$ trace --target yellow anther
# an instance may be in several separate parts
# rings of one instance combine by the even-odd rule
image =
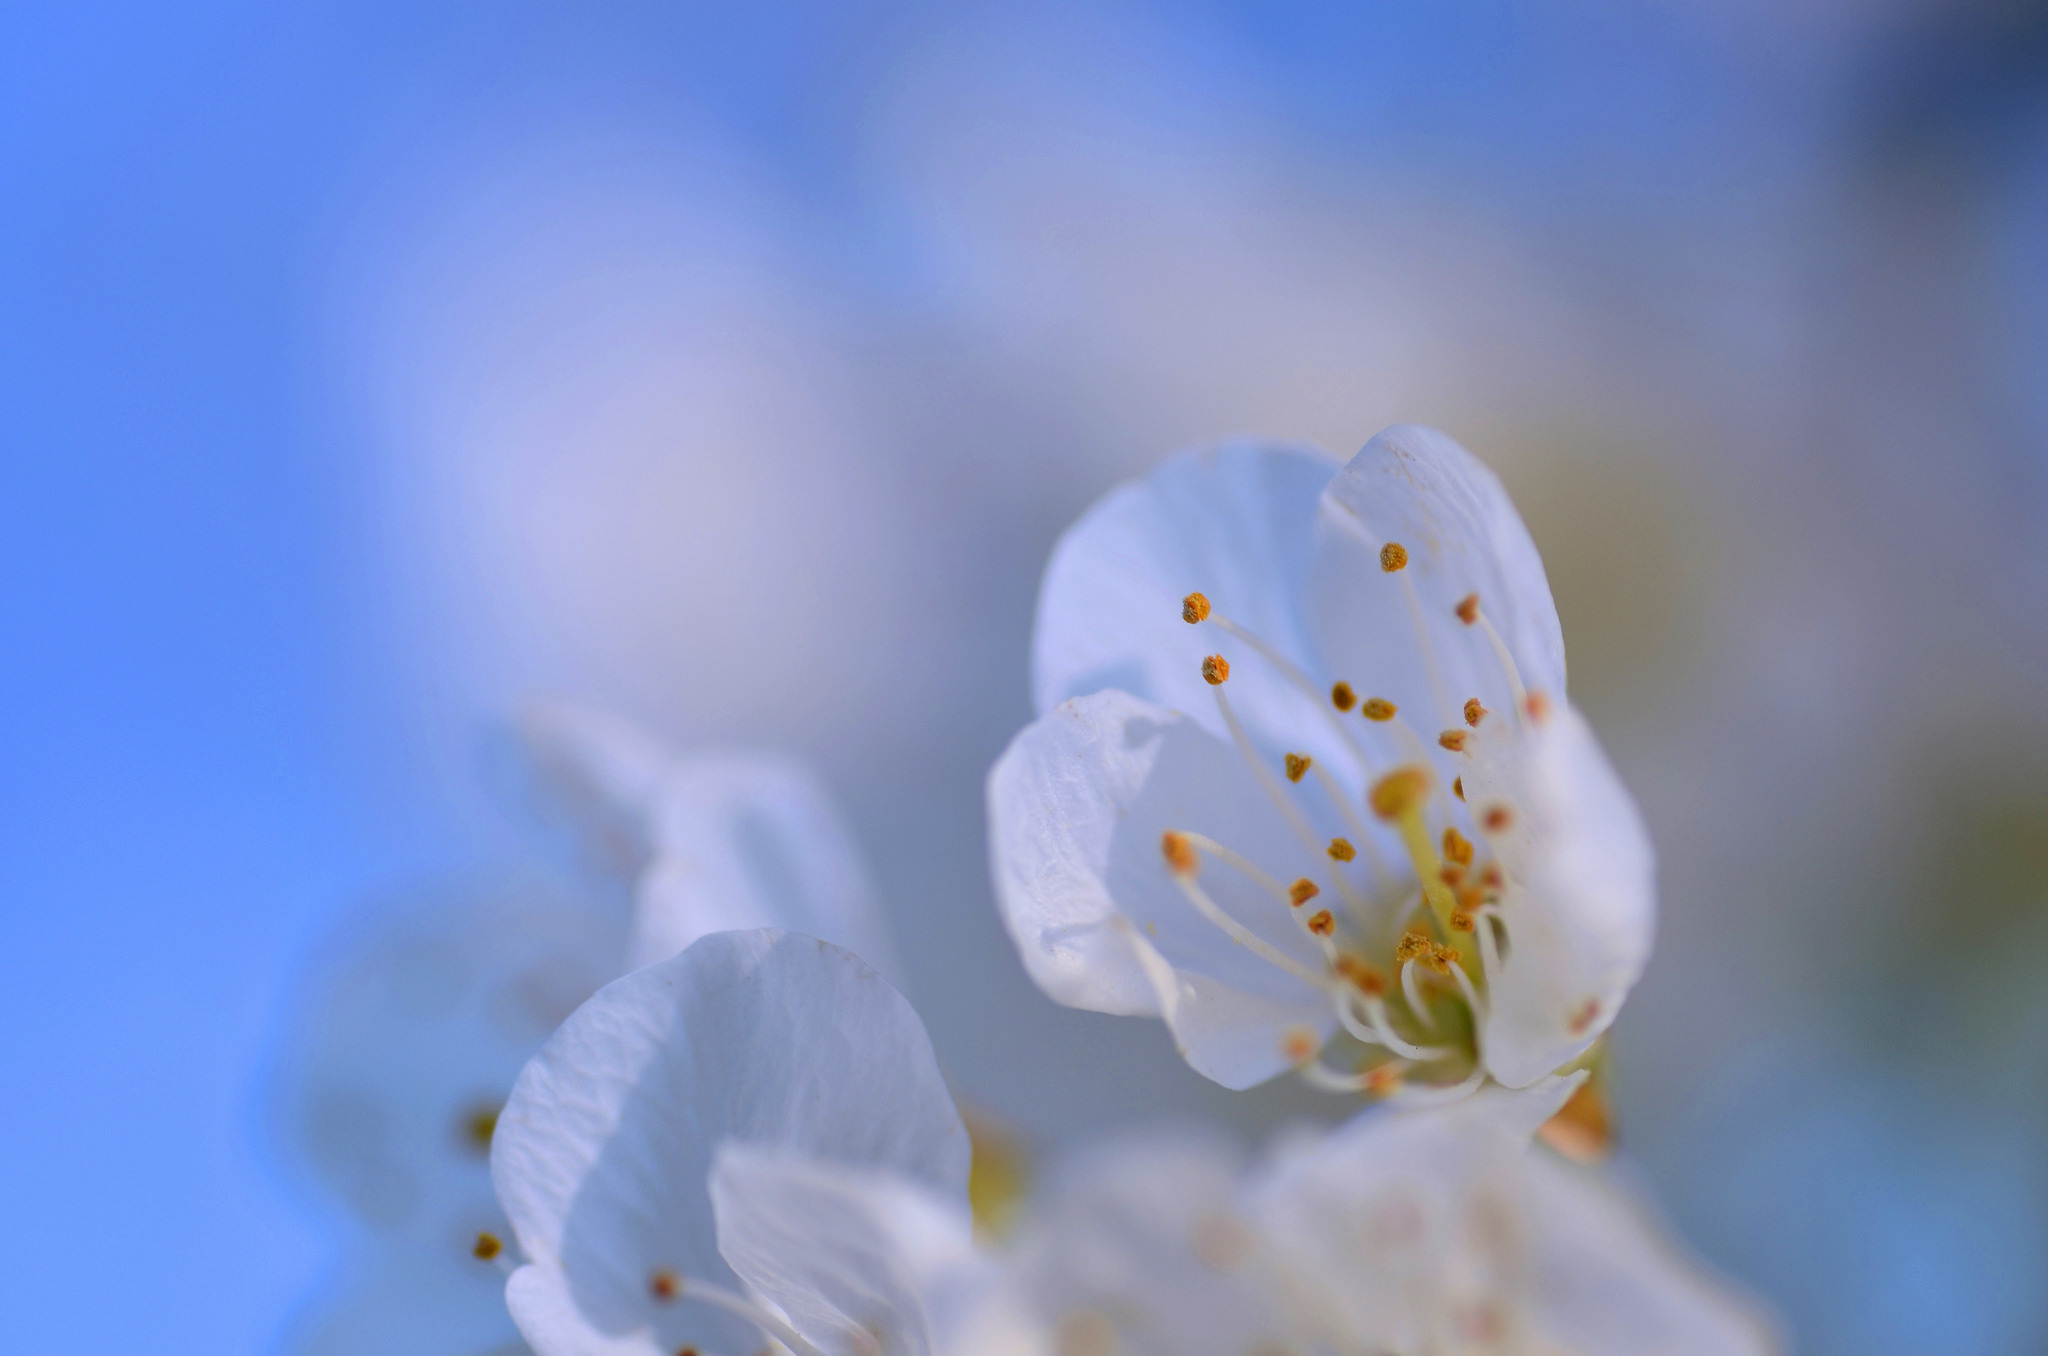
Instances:
[[[1404,1084],[1404,1069],[1398,1062],[1386,1062],[1364,1071],[1364,1092],[1369,1096],[1383,1098],[1398,1092]]]
[[[1403,934],[1396,948],[1395,955],[1397,963],[1405,963],[1412,960],[1427,959],[1434,947],[1434,943],[1426,934],[1416,931],[1410,931]]]
[[[1506,804],[1495,803],[1485,807],[1480,816],[1481,827],[1490,833],[1498,834],[1509,828],[1513,821],[1513,813]]]
[[[1321,937],[1331,936],[1335,930],[1335,918],[1329,909],[1319,911],[1308,919],[1307,926],[1310,932]]]
[[[1449,976],[1452,967],[1460,962],[1460,953],[1452,947],[1444,945],[1433,945],[1427,963],[1432,970],[1443,976]]]
[[[1286,753],[1284,760],[1286,775],[1290,782],[1299,783],[1312,765],[1312,760],[1307,754]]]
[[[1288,895],[1294,907],[1300,907],[1320,894],[1319,886],[1304,876],[1295,880],[1288,888]]]
[[[1379,996],[1385,993],[1387,986],[1387,979],[1380,971],[1348,954],[1339,954],[1332,962],[1333,971],[1367,996]]]
[[[1587,998],[1570,1018],[1570,1030],[1573,1035],[1583,1035],[1597,1019],[1601,1012],[1601,1005],[1597,999]]]
[[[1454,826],[1445,828],[1442,839],[1443,853],[1447,858],[1461,866],[1469,865],[1473,855],[1473,845]]]
[[[1455,611],[1460,621],[1469,626],[1477,622],[1479,614],[1479,596],[1476,592],[1467,595],[1457,603]]]
[[[1475,924],[1472,916],[1461,908],[1453,911],[1449,917],[1449,925],[1454,931],[1469,933],[1475,931]]]
[[[500,1109],[493,1105],[480,1105],[469,1109],[462,1117],[459,1129],[461,1138],[466,1148],[479,1155],[487,1154],[492,1141]]]
[[[1408,564],[1409,556],[1404,546],[1397,542],[1390,542],[1383,546],[1379,554],[1380,563],[1385,572],[1392,573],[1400,571]]]
[[[1454,752],[1463,752],[1467,742],[1467,731],[1452,728],[1443,732],[1438,737],[1438,744],[1447,750]]]
[[[1211,613],[1211,605],[1205,595],[1199,592],[1192,592],[1183,599],[1182,619],[1189,624],[1197,624],[1207,619]]]
[[[486,1231],[478,1233],[472,1250],[473,1256],[479,1260],[490,1261],[498,1257],[503,1249],[503,1242],[494,1234]]]
[[[1178,876],[1191,877],[1197,873],[1199,866],[1199,856],[1192,842],[1186,834],[1170,830],[1163,833],[1161,841],[1162,851],[1170,871]]]
[[[1468,726],[1477,728],[1488,713],[1488,711],[1477,698],[1470,698],[1463,705],[1463,716]]]
[[[1497,863],[1489,863],[1482,871],[1480,877],[1480,885],[1487,890],[1497,892],[1501,890],[1504,882],[1501,870]]]
[[[1453,779],[1452,790],[1457,799],[1461,801],[1465,799],[1464,789],[1462,785],[1462,775]]]
[[[1333,704],[1339,711],[1348,712],[1357,701],[1356,693],[1347,682],[1339,681],[1332,686],[1331,697]]]
[[[1455,890],[1463,883],[1465,876],[1465,868],[1454,861],[1444,863],[1439,872],[1439,879]]]
[[[1550,701],[1546,694],[1540,691],[1531,691],[1525,696],[1524,709],[1531,722],[1541,724],[1546,720],[1550,712]]]
[[[1375,697],[1366,699],[1361,708],[1361,713],[1366,719],[1378,722],[1384,722],[1392,720],[1398,709],[1395,704],[1383,698]]]
[[[649,1290],[656,1300],[665,1303],[673,1301],[682,1295],[683,1287],[682,1279],[673,1271],[663,1268],[652,1272],[649,1281]]]
[[[1209,684],[1219,686],[1228,680],[1230,672],[1230,665],[1222,655],[1210,655],[1202,661],[1201,669],[1202,675]]]
[[[1348,840],[1342,837],[1332,838],[1327,851],[1329,856],[1334,860],[1341,862],[1349,862],[1356,858],[1356,849]]]
[[[1307,1028],[1297,1027],[1291,1029],[1282,1037],[1282,1054],[1293,1064],[1304,1064],[1315,1056],[1318,1046],[1314,1033]]]
[[[1376,815],[1390,821],[1419,810],[1426,803],[1430,790],[1430,777],[1426,769],[1412,764],[1398,767],[1377,781],[1368,792],[1368,802]]]

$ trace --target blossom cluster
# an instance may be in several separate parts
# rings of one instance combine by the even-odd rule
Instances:
[[[832,800],[801,765],[760,757],[683,758],[603,714],[562,706],[530,712],[523,727],[534,767],[631,895],[618,927],[622,974],[581,1002],[524,1063],[509,1098],[480,1129],[499,1211],[474,1237],[472,1266],[504,1271],[502,1309],[537,1356],[1286,1356],[1449,1356],[1453,1353],[1756,1353],[1775,1345],[1768,1321],[1684,1256],[1605,1156],[1605,1037],[1650,956],[1655,912],[1654,855],[1634,804],[1566,691],[1562,632],[1536,547],[1494,475],[1443,433],[1397,426],[1342,465],[1306,448],[1243,444],[1183,454],[1097,503],[1058,542],[1039,599],[1031,676],[1039,715],[1003,752],[986,785],[997,906],[1031,978],[1059,1004],[1162,1020],[1189,1066],[1232,1090],[1296,1076],[1330,1092],[1339,1123],[1290,1131],[1254,1154],[1196,1128],[1134,1133],[1086,1148],[1001,1213],[969,1185],[992,1147],[969,1133],[917,1015],[896,987],[882,914]]]

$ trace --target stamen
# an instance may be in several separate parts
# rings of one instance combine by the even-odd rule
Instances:
[[[1454,707],[1443,680],[1441,667],[1412,577],[1404,573],[1401,580],[1419,650],[1424,659],[1432,691],[1439,705],[1440,717],[1447,722]]]
[[[1479,616],[1479,595],[1475,592],[1467,595],[1456,604],[1455,611],[1460,621],[1469,626],[1475,623]],[[1201,595],[1191,595],[1197,598]]]
[[[1370,867],[1376,879],[1383,882],[1390,878],[1388,869],[1375,840],[1359,813],[1353,798],[1347,795],[1321,764],[1313,764],[1312,769],[1329,800],[1335,805],[1345,825],[1350,831],[1350,838],[1333,839],[1328,850],[1328,856],[1337,861],[1349,861],[1355,853],[1354,842],[1364,844]],[[1364,901],[1355,897],[1341,872],[1332,872],[1333,876],[1349,907],[1359,914],[1363,926]],[[1346,855],[1340,855],[1337,846],[1341,842],[1348,851]]]
[[[1216,654],[1204,658],[1201,665],[1201,673],[1205,680],[1213,686],[1219,686],[1228,680],[1230,672],[1230,664],[1222,655]]]
[[[1330,708],[1323,707],[1317,695],[1316,685],[1288,658],[1253,632],[1239,625],[1223,614],[1212,612],[1212,623],[1246,645],[1272,664],[1286,680],[1320,709],[1363,769],[1369,771],[1375,762],[1358,740],[1349,724],[1337,718]],[[1338,711],[1348,709],[1348,700],[1355,700],[1355,694],[1347,683],[1338,682],[1331,690],[1332,702]]]
[[[1452,752],[1464,752],[1467,742],[1467,731],[1458,729],[1449,729],[1441,733],[1438,737],[1438,742],[1441,747]]]
[[[1189,624],[1197,624],[1208,618],[1211,612],[1209,600],[1200,592],[1192,592],[1183,599],[1182,619]]]
[[[1283,1036],[1282,1050],[1284,1055],[1297,1065],[1306,1065],[1313,1059],[1318,1049],[1318,1042],[1313,1031],[1304,1027],[1294,1027]]]
[[[1475,926],[1473,916],[1461,907],[1452,911],[1449,918],[1449,926],[1453,931],[1465,933],[1473,933]],[[1462,968],[1458,973],[1463,975]]]
[[[1495,933],[1496,926],[1505,927],[1498,908],[1488,906],[1480,909],[1476,915],[1479,925],[1476,929],[1482,970],[1482,978],[1490,994],[1493,990],[1500,968],[1500,958],[1497,939]]]
[[[1512,824],[1513,816],[1511,809],[1505,804],[1495,803],[1487,806],[1481,811],[1480,822],[1481,826],[1487,833],[1498,834],[1505,831]]]
[[[1285,772],[1289,781],[1298,784],[1312,765],[1312,759],[1307,754],[1298,754],[1290,752],[1284,755]]]
[[[1333,935],[1335,930],[1335,922],[1333,914],[1327,909],[1323,909],[1308,919],[1306,926],[1311,933],[1319,937],[1327,938]]]
[[[1575,1036],[1584,1034],[1598,1018],[1601,1012],[1601,1005],[1597,999],[1587,998],[1570,1020],[1570,1031]]]
[[[1404,546],[1397,542],[1388,542],[1380,549],[1379,558],[1383,571],[1390,573],[1398,572],[1405,568],[1409,560],[1409,555]]]
[[[1374,785],[1368,796],[1374,812],[1394,824],[1409,855],[1425,898],[1440,928],[1453,942],[1451,953],[1461,966],[1470,963],[1457,946],[1449,921],[1457,899],[1441,879],[1436,845],[1429,836],[1425,815],[1430,779],[1425,768],[1411,765],[1396,769]]]
[[[1332,963],[1333,971],[1341,978],[1349,982],[1362,994],[1369,996],[1378,996],[1384,993],[1386,988],[1386,979],[1378,970],[1348,954],[1340,953]]]
[[[1530,722],[1539,725],[1547,720],[1550,710],[1550,701],[1546,694],[1540,691],[1530,691],[1520,704],[1525,711]]]
[[[1473,857],[1473,846],[1459,831],[1455,826],[1445,828],[1442,839],[1442,845],[1444,856],[1460,866],[1469,866]]]
[[[1462,784],[1462,775],[1454,778],[1452,789],[1454,796],[1461,802],[1465,800],[1465,793]]]
[[[1419,1063],[1428,1063],[1442,1060],[1456,1053],[1451,1048],[1438,1046],[1424,1047],[1408,1042],[1393,1031],[1382,999],[1374,995],[1357,1000],[1355,1006],[1363,1011],[1368,1035],[1346,1024],[1354,1037],[1369,1043],[1378,1043],[1393,1051]]]
[[[1288,889],[1287,894],[1292,905],[1297,909],[1320,894],[1320,889],[1310,880],[1304,877],[1296,880]]]
[[[1476,697],[1467,700],[1463,708],[1463,712],[1466,723],[1473,728],[1477,728],[1489,712]]]
[[[1338,837],[1331,840],[1328,850],[1328,855],[1334,860],[1341,862],[1351,862],[1356,856],[1356,850],[1348,840],[1342,837]]]
[[[478,1234],[471,1252],[475,1258],[482,1261],[491,1261],[499,1257],[503,1250],[503,1243],[495,1234],[485,1231]]]
[[[1400,1060],[1391,1060],[1363,1071],[1361,1075],[1364,1081],[1363,1091],[1368,1095],[1381,1098],[1389,1097],[1401,1089],[1408,1063]]]
[[[1331,689],[1331,701],[1339,712],[1349,712],[1357,701],[1356,693],[1347,682],[1337,681]]]
[[[1488,1077],[1484,1064],[1476,1064],[1472,1072],[1457,1084],[1441,1088],[1405,1090],[1392,1104],[1400,1108],[1433,1109],[1455,1104],[1468,1098],[1482,1087]]]
[[[1394,703],[1378,696],[1366,699],[1361,709],[1361,713],[1366,719],[1378,722],[1390,721],[1397,713],[1398,709]]]
[[[1417,959],[1404,958],[1400,967],[1400,977],[1403,994],[1411,1011],[1428,1029],[1435,1030],[1437,1024],[1421,993],[1417,973]]]
[[[1405,963],[1416,960],[1427,959],[1433,948],[1433,942],[1427,935],[1415,930],[1404,933],[1397,946],[1395,954],[1397,962]]]
[[[1426,963],[1439,974],[1448,976],[1455,972],[1460,975],[1464,975],[1461,963],[1463,958],[1459,949],[1451,945],[1438,944],[1433,947],[1432,952]]]
[[[1170,871],[1176,875],[1193,876],[1199,868],[1199,859],[1188,834],[1170,830],[1162,834],[1162,850]]]
[[[741,1295],[711,1282],[682,1276],[664,1267],[654,1272],[650,1279],[650,1289],[659,1303],[669,1303],[681,1298],[692,1299],[727,1311],[760,1329],[767,1336],[782,1343],[799,1356],[823,1356],[818,1348],[781,1317]]]
[[[1486,636],[1507,679],[1515,705],[1519,709],[1524,705],[1526,692],[1518,667],[1510,651],[1488,616],[1477,610],[1476,595],[1474,606],[1477,622]]]
[[[1298,808],[1284,793],[1273,773],[1254,748],[1223,689],[1217,685],[1215,695],[1220,713],[1240,752],[1257,779],[1312,856],[1320,850],[1318,837]]]
[[[1324,988],[1324,977],[1287,955],[1239,923],[1211,899],[1193,876],[1177,875],[1175,879],[1184,894],[1197,911],[1238,943],[1270,963],[1288,972],[1314,988]]]

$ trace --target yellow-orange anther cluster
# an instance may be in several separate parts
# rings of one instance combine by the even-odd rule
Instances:
[[[1470,698],[1463,705],[1463,716],[1468,726],[1477,728],[1488,713],[1488,711],[1477,698]]]
[[[1409,555],[1405,547],[1397,542],[1389,542],[1380,549],[1379,557],[1382,568],[1385,572],[1392,573],[1400,571],[1408,565]]]
[[[1390,721],[1397,713],[1398,709],[1394,703],[1383,698],[1375,697],[1366,699],[1361,708],[1361,714],[1367,719],[1377,722]]]
[[[1479,596],[1476,592],[1467,595],[1456,604],[1456,614],[1461,622],[1469,626],[1477,622],[1479,614]]]
[[[1329,937],[1335,932],[1335,920],[1331,911],[1323,908],[1308,919],[1307,926],[1310,932],[1320,937]]]
[[[1230,672],[1230,666],[1227,660],[1219,654],[1206,657],[1202,660],[1201,673],[1205,680],[1212,685],[1219,686],[1228,680]]]
[[[1300,907],[1320,894],[1320,888],[1312,881],[1304,877],[1295,880],[1288,888],[1288,895],[1291,902],[1295,907]]]
[[[1348,862],[1356,858],[1356,849],[1348,840],[1342,837],[1332,838],[1327,851],[1329,856],[1334,860],[1341,862]]]
[[[1438,737],[1438,742],[1444,749],[1454,752],[1461,752],[1465,750],[1468,737],[1467,731],[1460,729],[1450,729],[1442,732]]]
[[[1445,828],[1442,838],[1442,847],[1444,856],[1462,867],[1470,865],[1473,855],[1473,846],[1455,826]]]
[[[1505,831],[1513,822],[1513,813],[1507,805],[1495,803],[1487,806],[1481,813],[1481,825],[1489,833],[1499,833]]]
[[[1207,619],[1211,613],[1211,604],[1202,592],[1192,592],[1183,599],[1182,619],[1189,624],[1197,624]]]
[[[1357,701],[1354,689],[1347,682],[1339,681],[1332,686],[1331,697],[1333,704],[1339,711],[1348,712]]]
[[[1286,753],[1284,759],[1285,773],[1290,782],[1299,783],[1312,765],[1312,760],[1307,754]]]
[[[1197,873],[1199,865],[1199,856],[1193,844],[1186,834],[1169,830],[1162,835],[1161,845],[1163,854],[1170,870],[1178,876],[1191,877]]]
[[[474,1256],[479,1260],[490,1261],[498,1257],[503,1249],[502,1241],[495,1235],[489,1232],[480,1232],[477,1236],[472,1251]]]
[[[649,1289],[655,1299],[665,1303],[673,1301],[681,1295],[683,1287],[682,1282],[675,1272],[664,1268],[652,1273],[649,1280]]]

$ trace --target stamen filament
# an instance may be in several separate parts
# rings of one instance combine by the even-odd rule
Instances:
[[[1375,880],[1384,883],[1392,878],[1373,833],[1350,799],[1337,784],[1334,777],[1318,762],[1310,766],[1328,797],[1337,807],[1349,833],[1349,841],[1355,846],[1363,848]],[[1347,903],[1351,903],[1351,896],[1346,892]]]
[[[1241,754],[1270,798],[1294,830],[1312,857],[1322,853],[1322,845],[1305,817],[1280,786],[1277,778],[1257,752],[1243,728],[1223,688],[1219,685],[1213,688],[1219,710]]]
[[[1326,987],[1324,977],[1285,954],[1235,920],[1209,897],[1196,879],[1175,873],[1174,878],[1184,894],[1199,912],[1238,943],[1262,958],[1318,989]]]
[[[1324,717],[1344,742],[1367,776],[1371,776],[1376,763],[1357,736],[1351,723],[1342,719],[1341,714],[1301,670],[1275,648],[1254,633],[1219,613],[1212,612],[1208,620],[1241,641],[1275,666],[1287,681],[1299,691]]]
[[[1499,633],[1481,607],[1477,612],[1476,621],[1486,636],[1505,674],[1511,690],[1517,723],[1526,727],[1527,720],[1525,710],[1527,693],[1517,665]]]
[[[1411,959],[1402,963],[1400,970],[1400,980],[1404,996],[1411,1010],[1426,1027],[1433,1030],[1437,1024],[1421,994],[1416,972],[1417,961]]]
[[[1284,885],[1248,859],[1207,836],[1185,830],[1182,835],[1192,846],[1238,871],[1285,906],[1292,908],[1292,901]]]
[[[731,1313],[754,1325],[767,1335],[788,1347],[799,1356],[823,1356],[819,1349],[805,1338],[784,1319],[738,1294],[715,1284],[691,1278],[676,1278],[678,1286],[676,1298],[698,1300]]]
[[[1372,1041],[1418,1062],[1430,1062],[1447,1058],[1455,1052],[1448,1047],[1424,1047],[1408,1042],[1393,1031],[1383,1002],[1380,998],[1360,995],[1354,998],[1347,994],[1348,1000],[1356,1003],[1363,1012],[1367,1026],[1372,1034]],[[1368,1039],[1353,1029],[1352,1035],[1362,1040]]]
[[[1494,933],[1493,923],[1502,922],[1499,908],[1487,904],[1474,914],[1475,934],[1478,940],[1483,980],[1489,995],[1493,989],[1500,967],[1498,943]]]
[[[1406,598],[1411,619],[1430,680],[1431,688],[1439,707],[1439,725],[1447,727],[1457,721],[1458,706],[1448,692],[1412,576],[1404,569],[1400,574],[1400,581]]]
[[[1401,1108],[1438,1108],[1463,1101],[1477,1091],[1486,1082],[1487,1072],[1483,1064],[1477,1064],[1471,1073],[1457,1084],[1445,1087],[1405,1090],[1392,1101]]]

